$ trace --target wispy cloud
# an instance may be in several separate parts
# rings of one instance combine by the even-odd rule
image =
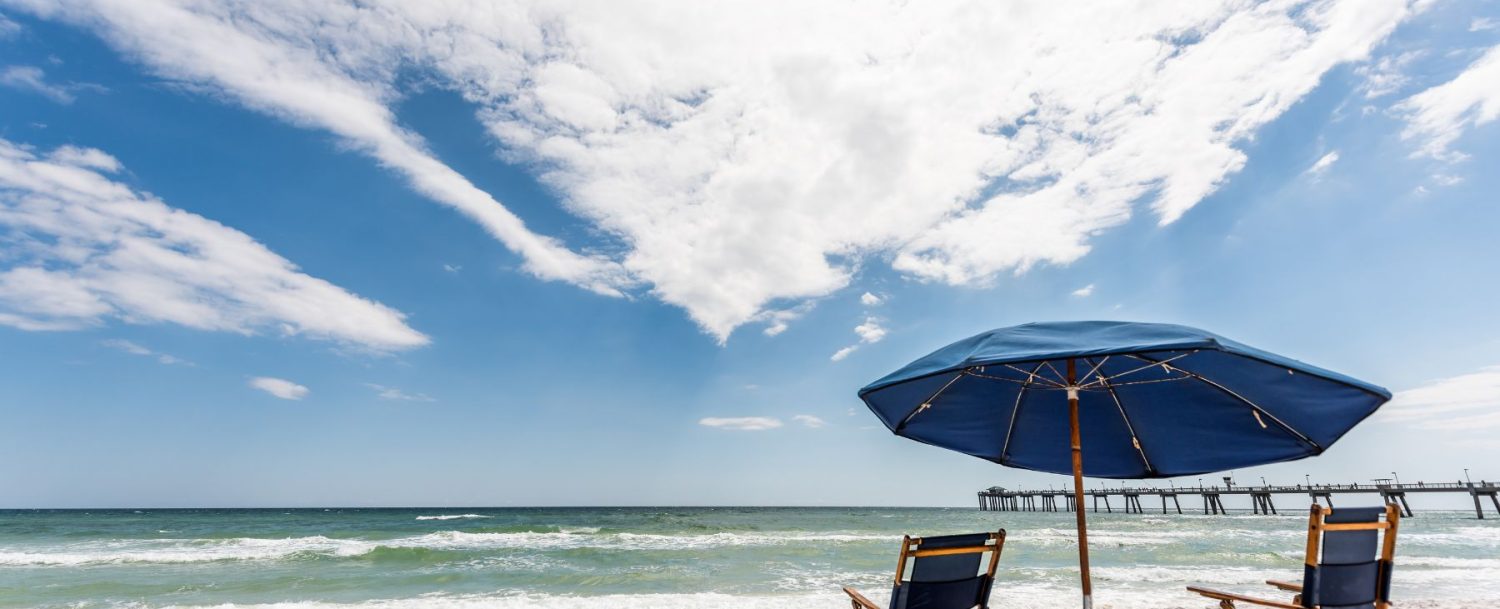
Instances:
[[[426,345],[428,338],[405,324],[403,314],[306,274],[247,235],[203,217],[173,208],[106,175],[121,169],[118,160],[100,150],[65,146],[41,157],[31,149],[0,139],[0,229],[11,231],[6,257],[0,261],[0,323],[27,330],[65,330],[99,325],[111,319],[134,323],[168,322],[203,330],[309,336],[378,352]]]
[[[830,356],[830,361],[837,362],[845,359],[858,349],[858,345],[851,345],[839,349]]]
[[[248,383],[250,387],[263,391],[275,397],[286,400],[301,400],[309,394],[310,390],[306,387],[288,380],[272,377],[254,377]]]
[[[408,393],[400,389],[372,383],[367,383],[366,386],[376,391],[378,397],[383,400],[400,401],[425,402],[435,402],[436,399],[422,393]]]
[[[799,423],[808,428],[820,428],[826,426],[826,421],[814,415],[802,414],[792,416],[792,421]]]
[[[69,87],[48,82],[44,70],[33,66],[11,65],[0,70],[0,86],[36,93],[62,104],[71,104],[76,99]]]
[[[699,424],[703,426],[729,430],[746,431],[762,431],[783,427],[783,422],[779,419],[767,417],[707,417],[699,420]]]
[[[1241,144],[1312,90],[1332,67],[1361,59],[1414,9],[1406,0],[1374,0],[1281,5],[1204,3],[1101,6],[1089,11],[1046,2],[1019,14],[998,3],[972,6],[960,20],[939,3],[868,4],[724,2],[711,11],[685,11],[668,3],[616,2],[583,8],[543,3],[500,11],[482,3],[392,3],[377,10],[332,3],[61,0],[25,3],[26,10],[94,29],[117,48],[161,73],[303,126],[327,130],[408,179],[416,190],[471,217],[518,255],[532,274],[611,294],[643,285],[721,340],[744,323],[763,322],[776,334],[788,321],[765,312],[844,289],[863,259],[886,260],[899,272],[923,281],[978,285],[1043,264],[1069,264],[1088,253],[1092,236],[1128,221],[1140,200],[1162,225],[1175,221],[1246,164]],[[568,209],[611,237],[605,255],[583,255],[529,229],[507,208],[428,152],[421,137],[399,123],[394,108],[412,66],[429,68],[421,82],[459,91],[507,153],[548,168],[542,178],[564,193]]]
[[[1382,419],[1416,425],[1422,428],[1437,430],[1484,430],[1500,428],[1500,364],[1483,368],[1475,372],[1433,381],[1418,387],[1396,393],[1392,401],[1380,411]]]
[[[1382,57],[1359,67],[1354,71],[1365,80],[1360,86],[1366,100],[1382,97],[1398,91],[1410,81],[1408,73],[1412,62],[1424,56],[1424,51],[1408,51]]]
[[[442,265],[443,270],[450,273],[456,273],[463,269],[460,265],[447,264],[446,263]]]
[[[5,39],[13,36],[19,33],[23,29],[19,24],[0,13],[0,39]]]
[[[1468,31],[1473,32],[1487,31],[1495,29],[1500,25],[1496,20],[1486,17],[1476,17],[1471,22]]]
[[[109,339],[101,341],[101,345],[134,355],[152,357],[160,363],[170,365],[180,364],[192,366],[192,362],[164,353],[160,353],[132,341],[121,339]]]
[[[1320,179],[1333,165],[1339,158],[1339,152],[1335,150],[1329,152],[1318,159],[1306,172],[1315,179]]]
[[[1451,149],[1454,142],[1468,129],[1489,123],[1500,116],[1500,45],[1491,48],[1453,79],[1418,93],[1399,103],[1395,108],[1408,121],[1401,137],[1419,142],[1413,156],[1426,156],[1449,161],[1461,160],[1467,156]]]
[[[812,309],[813,303],[808,302],[786,309],[776,309],[763,311],[756,316],[756,320],[766,323],[763,333],[767,336],[778,336],[789,328],[791,322],[803,316]]]
[[[1070,292],[1073,297],[1084,298],[1091,296],[1094,292],[1095,284],[1091,283],[1087,285]]]

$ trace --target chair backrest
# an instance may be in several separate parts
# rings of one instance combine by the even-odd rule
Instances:
[[[998,532],[918,538],[904,537],[889,609],[969,609],[976,606],[987,608],[989,595],[1006,534],[1003,528]],[[989,556],[987,561],[982,560],[987,552]]]
[[[1305,607],[1323,609],[1387,609],[1390,605],[1389,592],[1396,537],[1400,516],[1396,505],[1389,504],[1384,507],[1350,508],[1335,509],[1318,505],[1312,506],[1309,528],[1301,604]]]

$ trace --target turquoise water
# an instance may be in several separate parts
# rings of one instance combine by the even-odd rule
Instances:
[[[980,512],[970,509],[787,508],[421,509],[52,511],[0,511],[0,607],[139,608],[179,607],[340,608],[400,609],[410,607],[465,608],[847,608],[838,586],[853,585],[884,602],[900,536],[1009,529],[993,606],[997,608],[1076,607],[1077,572],[1071,513]],[[1190,582],[1236,590],[1269,593],[1260,580],[1299,578],[1305,516],[1300,513],[1278,516],[1230,516],[1090,514],[1097,608],[1212,607],[1181,590]],[[1399,607],[1492,607],[1500,594],[1500,520],[1474,520],[1472,512],[1426,512],[1402,522],[1394,594]]]

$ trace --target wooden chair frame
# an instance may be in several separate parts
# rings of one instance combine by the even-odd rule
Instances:
[[[992,580],[996,572],[1007,532],[1001,529],[988,535],[987,541],[981,545],[930,549],[921,549],[922,538],[918,537],[904,536],[901,545],[900,555],[894,578],[894,585],[899,587],[903,583],[908,561],[919,557],[992,552],[986,571],[988,577]],[[876,604],[853,588],[843,586],[843,591],[851,598],[851,609],[886,609]]]
[[[1372,523],[1327,523],[1326,518],[1334,510],[1325,506],[1314,504],[1311,509],[1306,546],[1305,564],[1315,568],[1319,565],[1320,547],[1324,531],[1383,530],[1380,554],[1380,559],[1386,565],[1393,565],[1396,539],[1400,516],[1398,505],[1388,503],[1385,507],[1385,520]],[[1281,609],[1307,609],[1302,603],[1303,586],[1299,584],[1268,579],[1265,583],[1280,590],[1295,593],[1291,603],[1286,603],[1193,586],[1186,587],[1190,591],[1218,601],[1220,609],[1236,609],[1236,601]],[[1391,605],[1388,601],[1376,600],[1375,609],[1389,609]]]

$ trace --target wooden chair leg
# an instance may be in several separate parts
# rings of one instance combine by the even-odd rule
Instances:
[[[1221,599],[1220,603],[1219,605],[1220,609],[1236,609],[1236,607],[1233,600],[1229,599]]]

